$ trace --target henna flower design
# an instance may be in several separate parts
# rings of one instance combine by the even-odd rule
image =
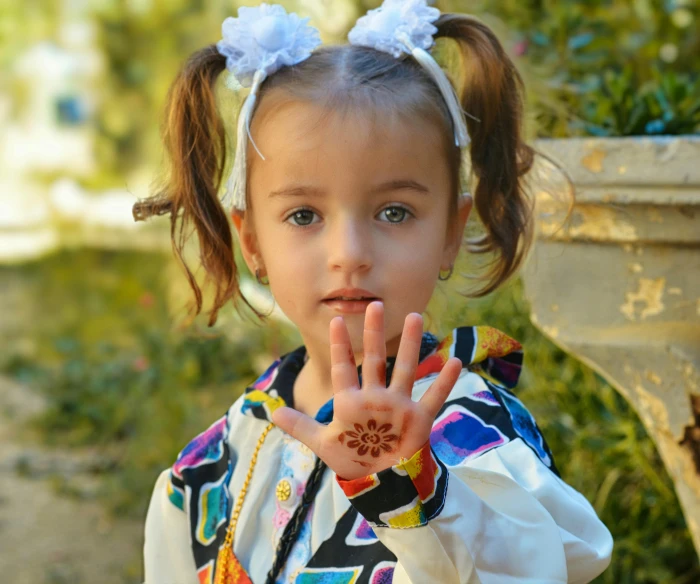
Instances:
[[[339,437],[339,441],[344,445],[346,437],[348,438],[347,447],[353,449],[357,449],[357,453],[362,456],[370,453],[372,457],[378,458],[383,450],[385,452],[390,452],[394,449],[391,443],[398,441],[398,435],[388,433],[392,428],[392,424],[386,423],[377,427],[377,423],[374,419],[370,419],[367,424],[367,430],[359,423],[354,424],[355,431],[345,431]]]

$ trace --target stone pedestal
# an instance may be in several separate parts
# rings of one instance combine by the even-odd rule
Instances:
[[[700,136],[548,140],[538,141],[534,147],[562,165],[576,186],[576,200],[568,223],[560,225],[564,182],[554,180],[556,173],[544,165],[536,184],[538,237],[523,273],[526,293],[532,305],[532,321],[558,345],[598,371],[632,404],[656,445],[674,483],[696,548],[700,553]]]

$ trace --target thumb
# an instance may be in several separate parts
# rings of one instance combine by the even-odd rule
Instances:
[[[306,445],[318,456],[321,442],[321,433],[325,427],[308,416],[292,408],[286,407],[281,407],[272,412],[272,421],[285,432]]]

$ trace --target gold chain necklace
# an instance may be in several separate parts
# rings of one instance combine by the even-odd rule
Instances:
[[[258,440],[243,484],[233,509],[228,527],[224,544],[218,554],[214,584],[252,584],[252,581],[233,554],[233,543],[237,524],[240,513],[252,476],[259,452],[269,432],[276,426],[271,422],[265,429]]]

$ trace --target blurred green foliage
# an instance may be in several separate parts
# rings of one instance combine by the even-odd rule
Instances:
[[[33,327],[26,334],[36,342],[30,353],[19,352],[2,363],[3,372],[42,390],[50,406],[34,423],[50,445],[94,448],[104,457],[102,498],[113,512],[143,517],[157,473],[169,466],[186,443],[224,413],[239,394],[276,356],[300,344],[296,332],[273,320],[264,326],[232,318],[233,309],[227,307],[216,330],[176,329],[165,299],[169,296],[167,279],[168,258],[154,254],[85,251],[64,253],[34,264],[4,270],[3,277],[21,277],[30,295],[38,300]],[[598,375],[557,348],[532,326],[518,280],[487,298],[459,302],[456,292],[461,282],[455,277],[435,294],[429,309],[431,330],[441,335],[455,326],[489,323],[524,343],[525,367],[518,394],[535,415],[551,447],[564,479],[587,498],[616,538],[612,565],[596,582],[608,584],[688,584],[700,580],[700,568],[672,484],[650,438],[624,399]],[[78,276],[90,272],[89,280]]]
[[[220,331],[198,330],[199,324],[186,329],[174,328],[172,311],[167,308],[168,286],[163,268],[173,261],[167,255],[87,251],[62,253],[50,259],[16,268],[2,268],[2,277],[22,279],[28,302],[35,304],[34,317],[15,344],[26,348],[4,353],[0,367],[18,381],[40,388],[51,405],[34,423],[49,445],[96,448],[104,455],[104,468],[113,480],[105,482],[105,499],[112,511],[142,514],[156,473],[170,464],[186,443],[224,413],[245,386],[257,377],[259,364],[281,349],[276,346],[294,333],[277,328],[239,322],[246,332],[224,337]],[[78,276],[89,272],[89,279]]]
[[[618,74],[606,69],[601,77],[599,92],[592,95],[587,95],[581,99],[582,121],[571,126],[580,127],[587,135],[608,136],[649,135],[678,135],[695,133],[700,127],[700,76],[693,79],[689,75],[677,74],[672,71],[664,73],[656,72],[654,78],[641,85],[636,81],[631,67],[625,67]]]
[[[700,132],[700,7],[697,0],[562,0],[558,1],[528,0],[472,1],[446,0],[440,3],[444,10],[469,12],[501,25],[500,30],[519,66],[526,74],[527,87],[534,95],[530,103],[536,117],[536,134],[541,137],[566,137],[593,134],[607,136],[654,134],[686,134]]]

